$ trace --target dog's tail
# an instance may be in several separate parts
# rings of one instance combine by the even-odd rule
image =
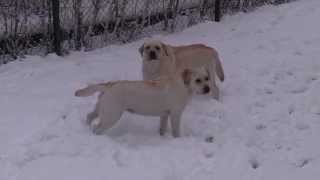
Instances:
[[[88,87],[81,89],[80,89],[75,92],[75,96],[80,97],[85,97],[93,95],[96,92],[100,92],[104,91],[107,87],[111,87],[114,83],[115,82],[108,82],[110,83],[105,83],[90,85]]]
[[[222,64],[218,55],[217,53],[216,55],[216,71],[217,75],[219,78],[221,82],[223,82],[225,78],[224,71],[222,65]]]

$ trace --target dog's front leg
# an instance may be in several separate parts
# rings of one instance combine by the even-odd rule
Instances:
[[[164,114],[166,115],[162,115],[160,118],[160,125],[159,132],[162,137],[165,133],[166,133],[168,124],[168,114]]]
[[[96,106],[95,109],[91,112],[87,114],[86,124],[87,123],[89,125],[91,125],[92,121],[98,117],[98,112]]]
[[[208,74],[210,78],[210,85],[212,89],[211,93],[214,99],[219,100],[219,90],[216,84],[215,73],[213,72],[216,72],[211,69],[207,70]]]
[[[180,127],[181,113],[172,113],[170,117],[172,128],[172,133],[173,137],[178,138],[176,137],[180,137]]]

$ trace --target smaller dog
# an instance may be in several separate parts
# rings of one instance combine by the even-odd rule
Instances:
[[[93,111],[87,115],[87,123],[92,127],[95,134],[100,134],[104,131],[112,127],[121,117],[124,111],[149,116],[159,116],[161,121],[159,131],[161,136],[167,131],[168,118],[170,117],[172,128],[172,133],[173,137],[180,137],[180,118],[192,93],[205,94],[210,93],[210,86],[205,82],[209,79],[194,71],[188,70],[184,70],[177,73],[173,77],[160,78],[156,80],[140,81],[116,81],[103,84],[89,85],[88,87],[76,91],[74,96],[83,97],[92,95],[96,92],[100,92],[96,105]]]

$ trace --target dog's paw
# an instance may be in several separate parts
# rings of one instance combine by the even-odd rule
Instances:
[[[175,138],[179,138],[180,137],[180,133],[178,132],[172,132],[172,136]]]
[[[214,99],[219,100],[219,89],[216,87],[214,87],[212,91],[212,96]]]
[[[92,132],[97,135],[102,135],[104,132],[104,128],[103,128],[99,126],[97,127],[92,127]]]
[[[166,132],[167,131],[161,128],[159,128],[159,132],[160,136],[164,136]]]
[[[218,102],[219,98],[219,94],[217,93],[213,93],[212,95],[213,99],[217,100]]]
[[[90,125],[93,133],[97,135],[101,135],[103,133],[104,129],[102,126],[100,121],[96,119],[97,120],[93,120]]]
[[[94,119],[98,117],[97,116],[96,113],[92,112],[88,114],[87,113],[86,122],[88,125],[91,125]]]
[[[87,117],[85,122],[86,122],[87,125],[91,125],[93,119],[91,119]]]

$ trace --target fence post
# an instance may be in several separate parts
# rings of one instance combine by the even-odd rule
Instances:
[[[220,0],[215,0],[215,21],[218,22],[220,21],[221,17],[221,10],[220,6],[221,6]]]
[[[176,25],[176,18],[179,12],[178,13],[179,9],[179,0],[176,0],[173,6],[172,11],[173,9],[172,14],[173,12],[172,16],[173,14],[173,20],[171,26],[171,32],[174,32]]]
[[[51,0],[52,2],[52,9],[53,27],[53,42],[54,52],[59,56],[63,55],[62,54],[61,49],[61,35],[60,24],[60,20],[59,13],[60,15],[59,8],[60,8],[59,1],[61,0]]]
[[[75,3],[74,6],[76,21],[76,29],[75,46],[76,50],[81,50],[82,44],[82,15],[81,8],[82,0],[75,0],[74,3]]]
[[[202,0],[200,3],[200,17],[202,20],[205,15],[207,11],[208,7],[208,0]]]

